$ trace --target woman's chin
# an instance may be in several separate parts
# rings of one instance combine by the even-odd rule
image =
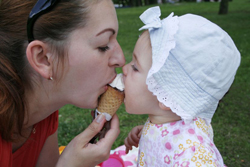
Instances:
[[[90,102],[90,101],[83,103],[79,104],[75,104],[75,106],[76,106],[83,109],[95,109],[97,107],[98,101],[96,100],[97,101]]]

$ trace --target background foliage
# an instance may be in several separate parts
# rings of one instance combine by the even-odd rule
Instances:
[[[238,71],[234,82],[228,94],[221,101],[212,121],[212,125],[214,130],[214,141],[223,156],[225,163],[228,167],[250,167],[250,123],[249,125],[250,119],[250,0],[233,0],[229,6],[229,13],[226,15],[218,15],[219,3],[187,3],[183,2],[178,4],[164,4],[160,6],[162,11],[162,17],[166,17],[172,12],[179,16],[188,13],[192,13],[204,16],[206,18],[214,22],[224,29],[232,38],[241,53],[242,58],[241,65]],[[138,18],[140,14],[150,6],[143,6],[145,7],[131,8],[121,8],[117,9],[117,13],[120,27],[118,36],[118,40],[124,52],[127,64],[131,59],[132,51],[140,33],[138,30],[143,24]],[[67,143],[75,136],[84,130],[91,122],[90,110],[86,109],[84,110],[71,105],[67,105],[60,110],[59,125],[59,146],[68,144]],[[123,144],[123,142],[128,133],[134,126],[144,124],[147,117],[146,115],[131,115],[126,113],[123,104],[119,109],[117,113],[120,120],[120,126],[121,132],[118,138],[114,144],[113,149]],[[122,69],[117,69],[118,73],[120,73]],[[135,97],[135,99],[141,97]]]

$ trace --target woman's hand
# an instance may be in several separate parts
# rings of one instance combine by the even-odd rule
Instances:
[[[130,132],[124,142],[125,142],[126,150],[126,154],[130,151],[128,150],[132,150],[132,146],[138,147],[139,142],[141,135],[143,127],[143,125],[139,125],[139,126],[134,127]]]
[[[89,142],[102,128],[106,120],[104,115],[100,114],[85,130],[85,131],[80,134],[73,139],[66,147],[62,154],[61,155],[57,164],[57,167],[65,166],[66,167],[93,167],[98,164],[108,159],[110,154],[110,152],[112,145],[118,136],[120,131],[119,128],[119,121],[117,115],[114,115],[111,121],[111,125],[110,130],[106,133],[105,137],[98,141],[97,143],[93,144],[89,143]]]

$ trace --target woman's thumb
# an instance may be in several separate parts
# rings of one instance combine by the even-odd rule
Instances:
[[[80,134],[77,136],[81,139],[80,140],[84,142],[84,144],[90,143],[89,142],[94,136],[100,132],[103,127],[103,126],[106,121],[105,116],[103,114],[99,114],[91,124]]]

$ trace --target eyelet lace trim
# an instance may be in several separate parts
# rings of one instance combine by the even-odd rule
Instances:
[[[157,97],[158,101],[162,103],[166,106],[169,107],[172,111],[173,112],[182,118],[185,122],[186,123],[192,120],[193,118],[193,116],[192,116],[186,112],[179,106],[177,102],[172,99],[173,95],[164,91],[164,89],[162,89],[160,85],[159,86],[152,75],[151,77],[147,79],[146,84],[148,85],[148,89]]]

